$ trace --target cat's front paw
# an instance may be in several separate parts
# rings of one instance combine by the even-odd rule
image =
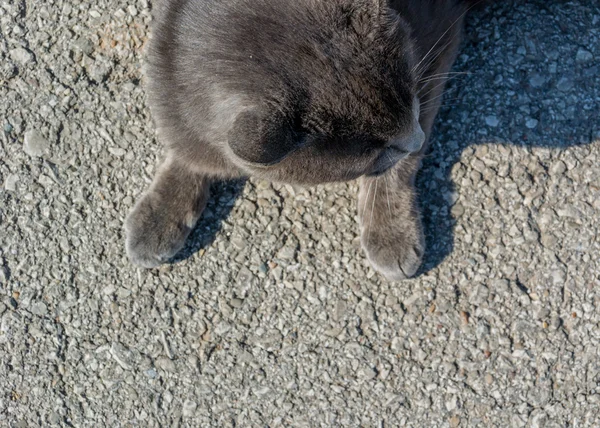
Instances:
[[[390,281],[398,281],[410,278],[415,275],[421,265],[425,247],[424,240],[421,236],[415,236],[411,233],[406,235],[400,234],[394,237],[389,236],[385,236],[375,232],[370,237],[368,232],[363,232],[361,238],[362,246],[372,267]]]
[[[126,251],[129,258],[135,265],[146,268],[154,268],[164,263],[170,259],[182,249],[189,234],[196,220],[187,224],[183,220],[184,216],[164,205],[151,194],[147,194],[137,203],[125,221],[126,245]]]
[[[364,179],[361,185],[361,190],[359,194],[359,214],[361,226],[361,244],[373,268],[391,281],[397,281],[409,278],[415,275],[421,265],[425,248],[425,241],[413,186],[395,179],[395,174],[383,179]]]
[[[414,276],[421,264],[425,248],[425,241],[418,218],[405,219],[408,223],[393,221],[375,224],[363,228],[361,239],[362,246],[373,268],[391,281],[403,280]]]

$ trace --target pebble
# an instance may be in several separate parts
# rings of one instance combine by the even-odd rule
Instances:
[[[183,405],[182,411],[182,415],[185,417],[190,417],[194,416],[195,413],[197,408],[197,403],[193,401],[189,400],[186,400]]]
[[[174,362],[170,359],[166,357],[161,357],[156,360],[155,365],[156,367],[168,372],[175,372],[176,370]]]
[[[459,427],[460,425],[460,418],[457,416],[453,416],[449,419],[449,423],[450,427],[455,428]]]
[[[296,248],[290,246],[286,246],[282,248],[278,252],[277,256],[282,259],[286,260],[290,260],[294,259],[296,252]]]
[[[6,177],[4,184],[4,187],[6,191],[15,192],[17,189],[17,184],[19,180],[19,176],[16,174],[11,174]]]
[[[47,313],[47,306],[45,303],[41,302],[37,302],[32,304],[29,311],[35,315],[41,316],[45,316]]]
[[[538,120],[532,118],[528,118],[526,121],[526,127],[530,129],[533,129],[537,127],[539,122],[538,121]]]
[[[242,307],[243,303],[243,300],[236,298],[235,298],[230,301],[230,306],[233,308],[237,308],[235,309]]]
[[[584,63],[592,61],[594,57],[592,53],[584,49],[580,48],[577,52],[576,57],[576,61],[579,63]]]
[[[557,161],[551,166],[550,171],[553,176],[559,176],[565,173],[567,169],[567,168],[566,164],[562,161],[558,160],[560,161]]]
[[[496,127],[499,125],[499,121],[497,117],[495,116],[487,116],[485,119],[486,124],[491,127]]]
[[[152,368],[145,371],[145,374],[152,379],[155,379],[158,375],[157,371],[153,368]]]
[[[109,152],[115,156],[119,157],[123,157],[127,153],[124,149],[116,147],[111,147],[107,150],[109,150]]]
[[[531,76],[529,81],[531,86],[535,88],[539,88],[543,86],[546,81],[546,77],[541,74],[537,73],[535,73],[535,74]]]
[[[9,52],[11,57],[14,61],[22,66],[25,66],[29,64],[34,62],[34,56],[31,52],[26,49],[20,47],[13,49]]]
[[[572,79],[567,77],[562,77],[558,82],[556,87],[561,91],[566,92],[572,89],[574,85],[574,83]]]
[[[125,370],[131,370],[132,368],[131,356],[131,352],[123,345],[117,342],[113,342],[110,349],[110,353],[115,361]]]
[[[42,133],[36,130],[30,130],[25,133],[24,138],[23,149],[25,153],[32,157],[41,157],[49,152],[50,144],[46,138],[42,134]]]

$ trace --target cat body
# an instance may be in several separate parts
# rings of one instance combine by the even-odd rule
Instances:
[[[297,0],[291,3],[278,0],[162,0],[155,8],[155,16],[146,69],[150,107],[157,126],[158,137],[166,148],[166,156],[149,190],[136,205],[126,221],[127,253],[134,263],[150,268],[166,261],[179,251],[206,205],[211,181],[246,176],[297,184],[313,184],[360,179],[359,214],[363,247],[374,268],[393,281],[412,276],[420,265],[424,243],[413,184],[460,39],[462,20],[470,3],[462,0]]]

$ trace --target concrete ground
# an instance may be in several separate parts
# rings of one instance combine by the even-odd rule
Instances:
[[[427,161],[419,179],[429,248],[426,262],[417,279],[388,284],[368,266],[359,248],[354,184],[301,189],[253,181],[217,185],[207,212],[178,262],[150,272],[130,266],[123,250],[122,221],[149,181],[162,151],[155,141],[140,72],[151,13],[148,0],[48,1],[0,0],[0,426],[145,427],[338,427],[591,427],[600,425],[600,4],[597,0],[499,1],[471,14],[456,71],[469,72],[451,83]]]

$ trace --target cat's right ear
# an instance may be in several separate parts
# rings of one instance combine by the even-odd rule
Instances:
[[[291,153],[300,147],[300,141],[298,141],[289,121],[281,112],[268,115],[263,114],[259,109],[245,111],[239,114],[228,134],[228,144],[235,155],[246,162],[264,166],[272,165],[281,161]]]

